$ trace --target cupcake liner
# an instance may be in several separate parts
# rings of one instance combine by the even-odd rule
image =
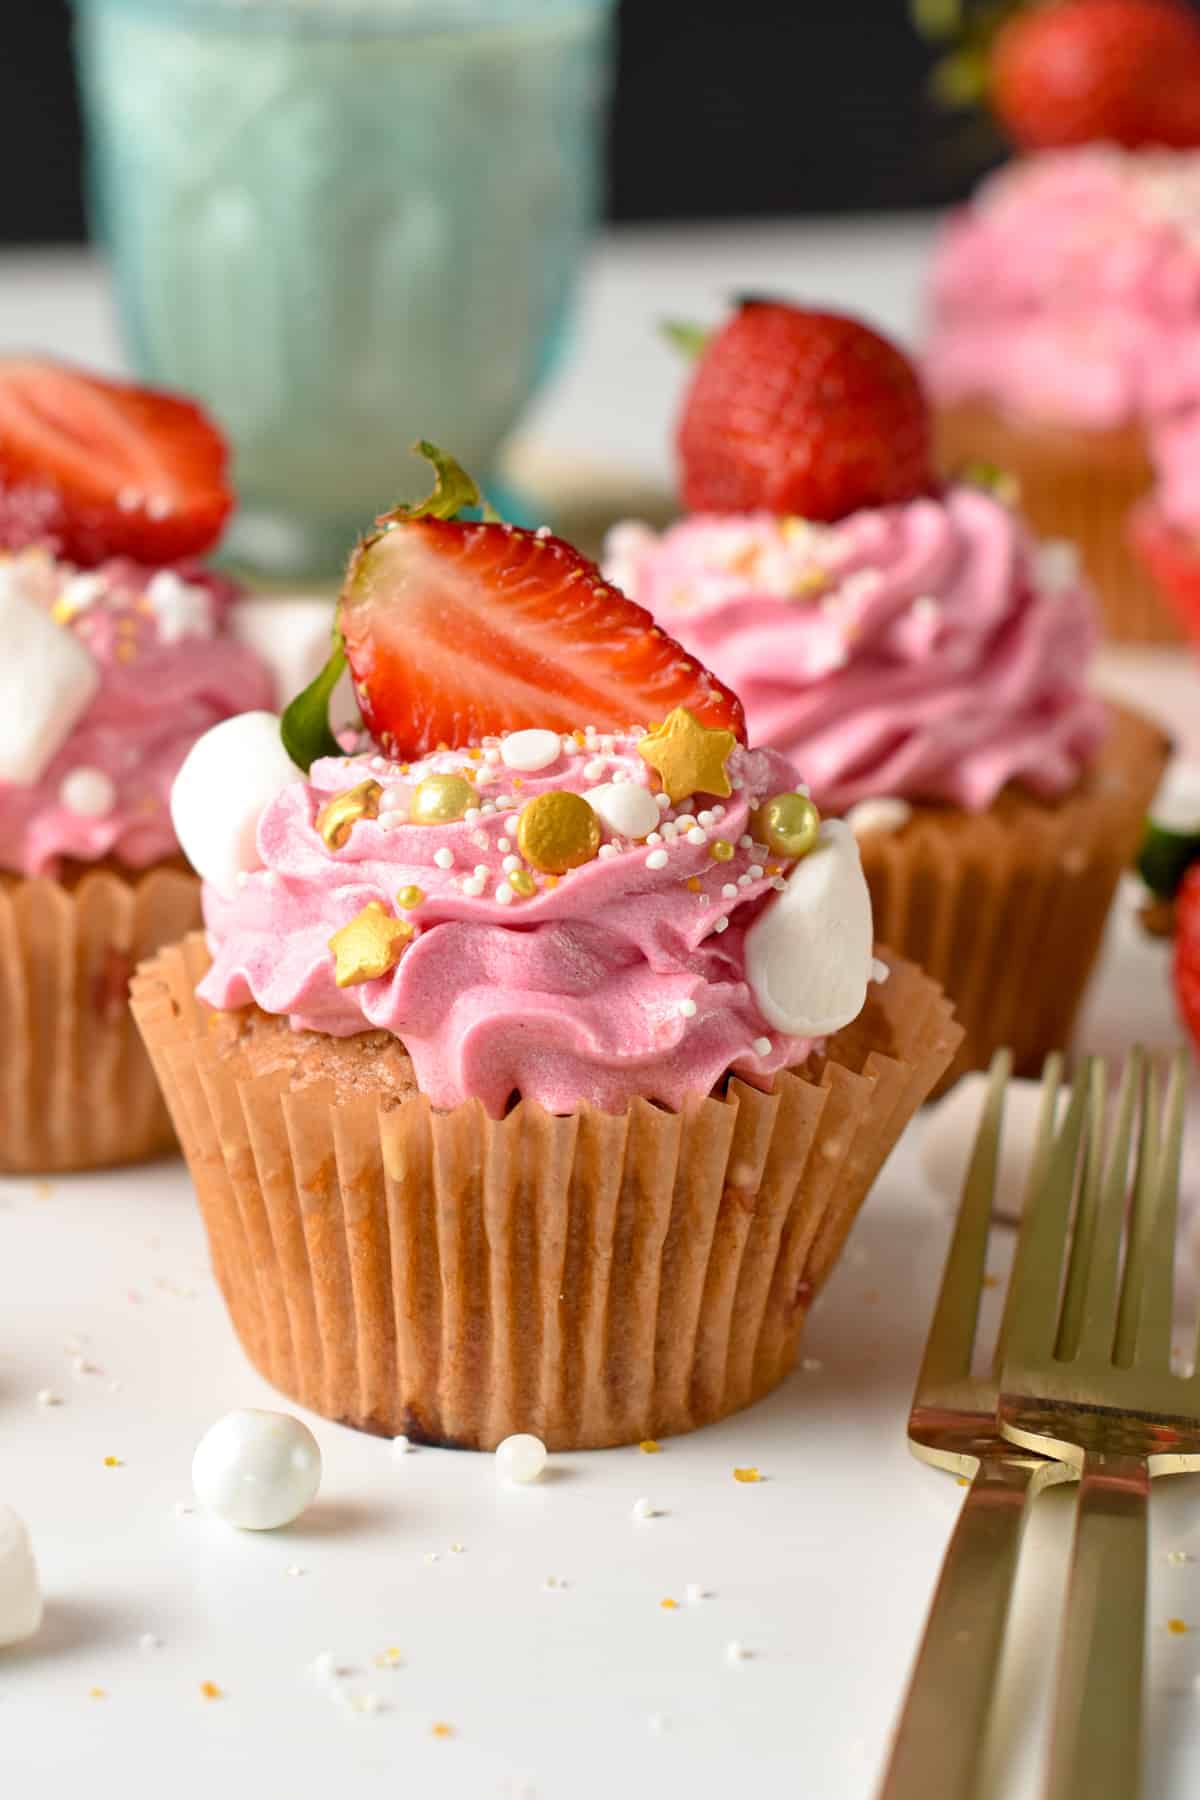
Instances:
[[[0,1068],[0,1172],[47,1174],[133,1162],[172,1150],[175,1143],[166,1109],[128,1008],[128,982],[138,962],[200,923],[200,886],[194,876],[174,868],[157,868],[140,875],[107,867],[81,873],[76,881],[0,877],[0,1034],[4,1047]]]
[[[1132,865],[1171,746],[1161,729],[1134,713],[1113,705],[1110,738],[1084,779],[1063,799],[1045,803],[1012,786],[982,815],[951,808],[916,806],[907,825],[894,832],[868,833],[860,843],[878,934],[945,987],[965,1032],[961,1048],[937,1090],[942,1091],[968,1069],[986,1067],[998,1046],[1011,1046],[1018,1073],[1038,1073],[1048,1052],[1068,1045],[1120,876]]]
[[[209,1013],[193,996],[209,956],[196,936],[144,965],[133,983],[133,1010],[158,1074],[195,1180],[218,1279],[245,1352],[273,1385],[322,1415],[374,1433],[487,1450],[515,1431],[532,1431],[554,1449],[602,1447],[687,1431],[753,1402],[791,1369],[808,1308],[834,1263],[860,1205],[901,1130],[953,1057],[960,1035],[942,991],[913,966],[894,958],[888,982],[873,986],[863,1015],[802,1068],[779,1075],[768,1094],[736,1078],[675,1114],[638,1099],[619,1117],[586,1106],[563,1118],[525,1101],[497,1122],[474,1101],[440,1113],[423,1096],[345,1073],[319,1035],[280,1033],[281,1048],[266,1071],[238,1037],[248,1015]]]
[[[975,401],[941,409],[934,423],[939,466],[950,476],[973,462],[992,463],[1012,475],[1019,484],[1021,510],[1038,536],[1074,540],[1098,597],[1106,637],[1115,640],[1168,643],[1181,641],[1182,629],[1128,540],[1128,516],[1153,487],[1155,477],[1141,428],[1088,432],[1012,422],[984,403]]]

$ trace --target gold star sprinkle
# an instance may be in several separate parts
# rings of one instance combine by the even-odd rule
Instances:
[[[725,765],[736,744],[735,734],[725,729],[708,729],[686,708],[678,707],[658,726],[639,741],[638,750],[644,761],[659,774],[663,789],[673,804],[698,793],[727,797],[733,792]]]
[[[354,824],[364,818],[374,819],[378,817],[382,792],[380,782],[369,779],[336,795],[325,804],[317,814],[315,827],[328,849],[339,849],[348,841]]]
[[[336,985],[341,988],[382,977],[395,966],[414,933],[412,923],[392,917],[379,901],[372,901],[353,919],[330,938],[328,945],[334,956]]]
[[[759,1470],[755,1465],[746,1467],[734,1467],[733,1474],[735,1481],[745,1484],[758,1483],[762,1478]]]
[[[417,885],[407,885],[399,890],[396,896],[396,904],[403,910],[412,910],[418,907],[424,902],[425,896],[424,891]]]
[[[525,861],[541,872],[559,874],[588,862],[596,856],[601,840],[600,819],[585,798],[566,790],[550,790],[529,801],[520,814],[517,833],[518,848]]]

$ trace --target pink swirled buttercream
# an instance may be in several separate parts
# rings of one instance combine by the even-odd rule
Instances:
[[[0,781],[0,866],[27,876],[55,874],[62,859],[92,862],[112,855],[129,868],[141,869],[178,852],[168,806],[173,779],[192,744],[215,723],[236,713],[273,704],[273,679],[252,651],[232,640],[223,629],[234,590],[217,578],[194,571],[156,571],[121,562],[82,573],[38,550],[0,559],[0,580],[13,583],[22,596],[45,607],[93,655],[101,678],[94,698],[38,779],[29,784]],[[69,803],[81,788],[92,788],[87,811]]]
[[[380,1027],[403,1040],[422,1091],[441,1108],[475,1097],[495,1116],[516,1093],[559,1113],[583,1101],[617,1112],[638,1096],[673,1107],[710,1090],[730,1068],[759,1081],[806,1056],[810,1043],[769,1030],[746,980],[744,935],[783,874],[746,835],[753,804],[797,784],[790,764],[774,752],[734,750],[727,766],[736,791],[723,802],[703,797],[662,809],[657,841],[633,842],[604,829],[599,856],[559,878],[537,875],[531,898],[514,893],[508,878],[519,861],[514,814],[535,795],[560,788],[582,793],[616,781],[650,787],[651,775],[631,736],[592,736],[581,746],[566,738],[554,763],[517,779],[501,762],[497,740],[487,740],[474,759],[446,751],[404,770],[370,753],[321,761],[265,808],[257,837],[263,869],[248,875],[230,900],[205,887],[205,914],[214,961],[198,992],[210,1005],[227,1010],[250,1002],[301,1027],[341,1037]],[[395,967],[380,977],[339,988],[329,939],[376,900],[394,916],[400,891],[419,887],[421,902],[401,912],[416,929]],[[413,785],[428,774],[464,771],[475,771],[480,803],[461,823],[410,824],[407,809]],[[369,777],[385,786],[379,818],[359,820],[342,848],[328,848],[314,823],[328,797]]]
[[[659,536],[641,526],[620,526],[610,536],[605,571],[743,698],[752,737],[793,756],[822,808],[840,811],[861,800],[884,795],[985,809],[1008,782],[1019,781],[1039,796],[1054,796],[1073,785],[1105,734],[1105,713],[1083,684],[1096,633],[1090,603],[1065,545],[1036,546],[1016,515],[981,490],[957,486],[938,498],[861,512],[828,527],[761,514],[688,518]]]
[[[935,255],[930,291],[931,317],[924,367],[933,397],[943,403],[984,398],[1016,417],[1091,430],[1151,421],[1200,403],[1200,152],[1125,151],[1107,145],[1022,157],[982,184],[971,203],[953,213]]]

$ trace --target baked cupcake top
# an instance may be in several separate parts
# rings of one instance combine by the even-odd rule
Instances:
[[[796,759],[820,808],[839,811],[866,799],[885,796],[983,809],[1014,779],[1044,797],[1073,786],[1105,735],[1105,709],[1083,686],[1096,631],[1089,597],[1069,545],[1036,545],[1016,514],[991,493],[963,485],[903,505],[865,509],[835,523],[818,525],[765,512],[688,518],[659,536],[641,525],[625,524],[609,534],[606,571],[700,658],[723,673],[743,697],[751,734]]]
[[[198,571],[157,570],[118,560],[84,571],[38,548],[0,557],[0,612],[6,647],[0,679],[0,866],[26,876],[54,875],[64,859],[92,862],[111,856],[135,870],[178,853],[168,805],[174,779],[191,745],[220,718],[273,702],[272,681],[254,653],[229,639],[224,630],[233,590],[226,583]]]
[[[199,995],[222,1010],[248,1003],[334,1037],[381,1027],[403,1040],[423,1092],[439,1107],[476,1097],[497,1116],[515,1094],[562,1113],[583,1101],[616,1112],[638,1097],[674,1107],[710,1091],[731,1068],[762,1084],[860,1012],[873,967],[869,902],[853,835],[838,821],[823,824],[792,768],[778,753],[744,748],[739,703],[578,554],[555,537],[455,517],[471,488],[445,492],[447,464],[430,507],[391,514],[356,553],[338,611],[338,644],[326,674],[285,714],[283,740],[306,774],[281,752],[277,724],[263,713],[220,726],[198,745],[179,776],[173,804],[180,835],[203,875],[212,964]],[[324,705],[347,653],[371,736],[330,743]],[[523,706],[540,708],[546,722],[505,729],[504,718]],[[572,723],[573,696],[583,692],[596,716]],[[455,748],[428,742],[440,730],[454,731]]]
[[[941,404],[981,398],[1022,419],[1096,431],[1153,420],[1200,401],[1200,151],[1165,152],[1092,145],[1020,158],[984,182],[970,203],[953,214],[936,251],[931,280],[931,320],[924,368],[933,395]]]

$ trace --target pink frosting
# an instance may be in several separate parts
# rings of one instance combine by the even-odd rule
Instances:
[[[600,856],[554,881],[539,875],[533,897],[513,896],[503,864],[517,850],[513,812],[541,791],[581,791],[624,779],[648,788],[651,776],[631,737],[598,737],[579,749],[569,738],[553,764],[518,781],[498,760],[496,740],[486,740],[481,760],[468,764],[463,751],[435,754],[406,772],[371,754],[322,761],[268,805],[257,834],[263,869],[248,876],[231,901],[206,888],[204,901],[214,962],[198,993],[217,1008],[253,1003],[302,1027],[341,1037],[379,1027],[404,1041],[422,1091],[440,1108],[477,1097],[498,1117],[514,1093],[561,1113],[583,1101],[617,1112],[638,1096],[678,1109],[689,1095],[708,1093],[730,1067],[758,1082],[807,1055],[810,1043],[772,1032],[757,1008],[745,974],[745,930],[783,877],[761,847],[742,843],[754,803],[796,786],[793,769],[775,752],[734,750],[727,766],[736,791],[723,803],[702,797],[662,810],[661,844],[632,843],[604,830]],[[398,891],[412,884],[426,896],[408,915],[416,933],[391,972],[339,989],[329,939],[374,900],[394,913]],[[431,826],[406,822],[411,787],[428,773],[458,771],[476,769],[481,810],[459,823]],[[328,796],[370,777],[386,785],[380,817],[358,821],[343,848],[327,849],[313,822]],[[731,860],[715,860],[709,845],[721,838],[735,847]],[[449,851],[454,866],[439,867],[438,854]]]
[[[200,572],[155,571],[120,562],[83,574],[38,550],[0,560],[0,579],[16,582],[25,596],[47,607],[92,652],[102,679],[94,699],[37,781],[29,785],[0,782],[0,863],[27,876],[55,874],[64,857],[89,862],[113,855],[129,868],[142,868],[177,853],[168,798],[175,776],[190,747],[210,726],[235,713],[274,705],[274,681],[253,653],[222,631],[233,591],[227,584]],[[97,817],[74,810],[64,800],[64,781],[83,770],[95,772],[111,784],[112,803]]]
[[[983,184],[972,203],[953,214],[936,253],[931,286],[931,327],[924,368],[934,397],[943,403],[981,396],[1017,416],[1096,430],[1152,419],[1200,402],[1200,152],[1124,151],[1103,145],[1021,158]]]
[[[1015,514],[982,491],[958,486],[943,497],[861,512],[827,528],[765,514],[687,518],[659,537],[643,526],[619,526],[610,537],[605,571],[741,696],[752,737],[794,756],[822,808],[840,811],[858,801],[883,795],[985,809],[1007,783],[1018,779],[1039,796],[1054,796],[1073,785],[1105,735],[1105,711],[1082,685],[1096,635],[1091,604],[1066,545],[1036,546]]]

